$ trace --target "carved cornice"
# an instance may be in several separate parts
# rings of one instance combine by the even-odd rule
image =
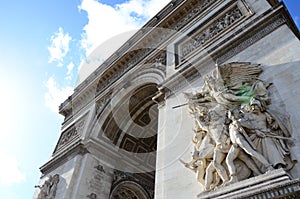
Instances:
[[[78,142],[74,143],[73,144],[69,149],[64,151],[59,154],[58,154],[50,160],[47,163],[40,167],[40,170],[43,175],[47,175],[48,174],[59,167],[61,165],[62,165],[71,159],[78,155],[83,155],[87,153],[89,153],[87,149],[85,147],[81,142],[82,141],[76,141]]]
[[[251,34],[246,35],[241,38],[244,38],[237,41],[230,45],[230,47],[226,49],[227,50],[222,52],[215,55],[214,54],[215,59],[220,63],[222,63],[240,52],[253,44],[272,32],[285,23],[286,23],[286,19],[281,15],[277,15],[265,24],[263,24],[259,27],[251,31]]]
[[[174,93],[192,83],[196,79],[202,76],[201,72],[202,70],[199,66],[205,67],[207,60],[214,60],[221,64],[225,62],[229,59],[250,46],[283,25],[284,24],[289,24],[290,21],[283,6],[279,6],[274,10],[270,10],[260,16],[257,16],[255,20],[250,24],[248,30],[246,30],[246,26],[236,30],[234,40],[229,39],[221,41],[218,45],[212,48],[207,50],[207,54],[203,56],[202,55],[193,57],[193,61],[186,62],[182,63],[177,67],[181,69],[177,73],[170,77],[163,83],[159,86],[161,91],[168,97]],[[197,50],[196,54],[197,53],[201,54]]]
[[[79,120],[66,130],[62,132],[58,142],[53,153],[54,154],[66,147],[76,140],[80,140],[79,139],[82,134],[86,121],[86,115]]]
[[[64,122],[72,117],[72,96],[69,96],[67,100],[62,103],[59,107],[59,113],[65,117]]]
[[[111,93],[109,93],[107,94],[99,100],[96,102],[96,115],[100,115],[109,102],[110,102],[111,98]]]
[[[199,193],[198,198],[207,199],[213,198],[226,199],[237,199],[235,198],[244,199],[269,199],[276,198],[281,199],[296,198],[293,196],[298,196],[300,189],[300,179],[294,179],[294,180],[290,178],[289,174],[282,169],[279,169],[254,177],[245,180],[228,186],[223,187],[215,191]]]
[[[223,0],[173,0],[160,11],[156,16],[149,20],[149,22],[135,34],[110,57],[83,82],[74,89],[74,96],[78,95],[84,89],[96,81],[100,81],[98,85],[98,91],[103,89],[108,86],[105,81],[109,81],[110,77],[120,77],[127,72],[125,65],[137,55],[142,60],[146,57],[144,56],[152,51],[146,49],[139,52],[135,52],[126,57],[127,52],[136,51],[133,49],[139,49],[150,46],[149,43],[162,44],[166,45],[166,41],[177,31],[180,30],[193,21],[202,17],[211,9],[225,1]],[[297,36],[300,38],[298,29],[292,21],[290,15],[286,12],[289,19],[288,24]],[[163,34],[150,27],[167,28],[175,30],[173,33]],[[269,0],[269,3],[275,8],[283,4],[276,0]],[[63,110],[63,107],[68,103],[63,103],[59,110]],[[101,85],[103,83],[102,78],[103,78],[105,84]],[[68,109],[67,112],[63,113],[68,115]],[[108,72],[104,75],[105,70]],[[118,76],[114,74],[118,72]],[[98,76],[103,73],[100,78]],[[160,38],[160,41],[155,39]],[[131,65],[133,68],[135,65]]]
[[[177,46],[177,53],[179,58],[179,62],[184,59],[199,47],[203,47],[207,43],[222,33],[227,29],[243,19],[245,20],[247,16],[249,16],[252,14],[250,10],[246,9],[245,10],[246,6],[243,2],[239,7],[236,2],[235,4],[231,5],[232,8],[220,16],[216,17],[214,16],[210,19],[198,26],[206,28],[200,28],[200,31],[193,33],[188,36],[188,40],[179,42],[176,46]],[[207,24],[211,24],[208,27]]]
[[[131,55],[133,52],[127,56],[131,57],[129,61],[124,65],[119,67],[119,70],[116,69],[115,72],[112,72],[108,71],[102,75],[98,83],[97,88],[97,94],[102,92],[121,77],[128,71],[137,65],[139,62],[144,61],[147,65],[151,63],[153,63],[154,67],[156,67],[161,68],[164,72],[165,70],[166,56],[166,52],[165,50],[161,50],[149,60],[145,60],[146,57],[153,51],[154,51],[155,47],[154,46],[149,48],[140,49],[134,52],[137,54]],[[152,45],[156,45],[155,41]]]
[[[170,27],[166,27],[166,28],[170,28],[175,30],[179,30],[184,27],[184,26],[198,15],[200,15],[210,6],[217,2],[222,2],[219,0],[195,0],[197,1],[192,1],[185,7],[183,12],[186,14],[182,14],[178,12],[176,17],[170,18],[172,19],[167,20],[167,24],[172,24]],[[174,22],[175,20],[176,22],[175,24]]]
[[[92,82],[98,75],[93,74],[102,74],[99,80],[97,91],[99,92],[107,87],[113,80],[111,80],[119,77],[131,68],[135,66],[149,54],[160,45],[166,41],[179,30],[191,22],[194,18],[204,14],[204,11],[213,6],[215,6],[223,2],[225,0],[177,0],[173,0],[143,27],[110,57],[91,75],[81,84],[75,88],[75,92],[79,92]],[[154,29],[151,27],[163,28],[164,31]],[[166,29],[176,30],[174,31],[167,31]]]
[[[274,188],[268,188],[262,191],[257,191],[256,193],[243,196],[244,197],[240,197],[240,199],[269,199],[273,198],[282,199],[296,199],[299,197],[300,193],[300,179],[295,179],[297,180],[292,180],[289,182],[282,184],[281,184]]]

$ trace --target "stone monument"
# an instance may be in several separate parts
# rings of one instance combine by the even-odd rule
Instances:
[[[297,162],[297,158],[292,153],[291,149],[295,140],[292,137],[291,128],[289,117],[286,113],[280,113],[277,106],[272,108],[271,98],[268,89],[273,84],[265,82],[258,77],[263,71],[259,65],[253,65],[249,63],[241,63],[235,62],[216,67],[212,74],[204,78],[204,85],[198,92],[192,93],[185,93],[188,103],[189,112],[195,124],[194,129],[195,134],[193,139],[194,147],[193,158],[191,162],[187,163],[182,161],[185,166],[195,172],[197,176],[197,180],[203,185],[205,193],[199,195],[200,198],[210,198],[215,196],[223,195],[217,198],[227,198],[231,196],[237,197],[237,193],[233,194],[231,189],[230,194],[225,196],[223,192],[216,194],[213,191],[226,187],[230,188],[231,184],[244,186],[238,188],[238,193],[240,198],[244,196],[248,198],[250,190],[252,191],[254,186],[260,190],[266,191],[265,189],[257,187],[266,184],[266,179],[273,175],[281,173],[286,177],[288,176],[287,172],[291,170]],[[285,180],[279,184],[294,183],[294,180]],[[259,179],[253,177],[262,175],[264,173],[266,177]],[[246,184],[252,188],[244,187],[245,180],[250,178]],[[270,186],[267,186],[267,192],[273,192]],[[300,181],[296,180],[296,186]],[[282,188],[283,191],[287,188]]]
[[[74,89],[74,93],[59,107],[60,112],[65,118],[63,123],[60,137],[49,161],[40,168],[42,175],[39,183],[33,198],[102,199],[122,199],[135,198],[140,199],[205,198],[297,198],[300,194],[300,167],[298,162],[300,158],[300,108],[300,34],[284,4],[276,0],[172,0],[106,60],[88,77]]]

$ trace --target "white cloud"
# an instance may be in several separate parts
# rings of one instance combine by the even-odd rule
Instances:
[[[72,72],[74,67],[74,63],[72,62],[70,62],[68,66],[67,64],[67,70],[68,68],[67,75],[70,75]]]
[[[73,62],[70,62],[67,66],[67,71],[68,69],[66,79],[69,80],[73,79],[72,78],[72,72],[74,68],[74,66],[75,66]]]
[[[16,157],[13,156],[9,154],[3,153],[5,152],[0,152],[1,161],[0,168],[0,183],[4,185],[11,185],[16,183],[20,183],[26,180],[26,175],[24,172],[20,171],[18,162],[16,158]]]
[[[69,44],[72,38],[67,32],[65,35],[62,27],[59,27],[58,32],[54,33],[55,34],[51,36],[51,44],[48,48],[49,54],[50,52],[50,57],[48,62],[51,63],[55,61],[57,62],[57,66],[61,67],[62,65],[63,67],[62,61],[63,63],[63,59],[67,54],[69,50]]]
[[[59,87],[53,77],[50,77],[45,84],[46,88],[47,86],[48,91],[49,92],[45,93],[45,100],[46,106],[52,110],[52,111],[57,113],[59,105],[67,99],[73,92],[73,88],[69,86],[62,88]]]
[[[130,0],[120,4],[116,5],[113,7],[94,0],[82,0],[82,4],[78,8],[87,12],[88,22],[83,29],[81,44],[86,53],[87,60],[83,61],[84,67],[80,66],[81,70],[81,73],[86,73],[86,75],[79,74],[79,83],[92,71],[98,67],[101,62],[107,58],[131,36],[148,20],[152,17],[167,4],[171,0]],[[101,43],[101,48],[97,48]],[[98,52],[93,52],[96,48]]]
[[[88,18],[88,22],[83,29],[84,31],[82,42],[82,46],[86,51],[86,55],[88,55],[99,45],[110,38],[117,35],[128,31],[135,30],[145,23],[149,18],[154,16],[165,4],[171,1],[169,0],[131,0],[121,4],[119,4],[114,7],[104,4],[95,0],[83,0],[79,8],[79,9],[87,12]],[[121,44],[125,41],[116,42]]]

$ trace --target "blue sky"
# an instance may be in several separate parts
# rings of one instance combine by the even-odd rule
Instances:
[[[63,118],[58,113],[58,105],[66,99],[71,93],[78,80],[79,67],[86,56],[90,54],[97,46],[114,35],[140,27],[148,19],[158,12],[170,0],[118,0],[114,1],[108,0],[46,0],[42,1],[30,0],[12,0],[1,2],[0,11],[0,25],[1,29],[0,46],[0,85],[1,93],[0,104],[1,108],[0,131],[1,135],[0,154],[1,159],[0,170],[0,192],[1,198],[10,199],[18,199],[31,198],[35,190],[34,185],[38,184],[40,175],[38,168],[45,163],[50,157],[58,139]],[[300,4],[299,0],[286,0],[285,2],[299,28]]]

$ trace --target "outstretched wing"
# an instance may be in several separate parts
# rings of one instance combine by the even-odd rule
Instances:
[[[218,70],[221,77],[224,82],[224,85],[228,88],[233,90],[238,89],[239,89],[248,82],[248,85],[252,85],[258,78],[258,77],[263,71],[260,65],[258,64],[253,64],[246,62],[234,62],[232,63],[226,64],[219,66],[218,65]]]

